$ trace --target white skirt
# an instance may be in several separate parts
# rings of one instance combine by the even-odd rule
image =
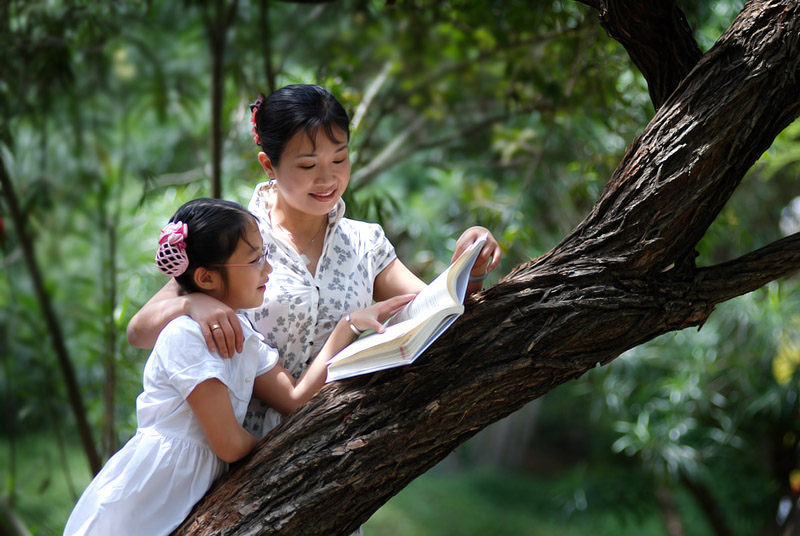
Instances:
[[[150,429],[140,429],[130,441],[111,458],[82,494],[66,524],[64,535],[131,536],[147,536],[168,535],[187,517],[195,503],[204,496],[214,481],[227,470],[227,464],[216,456],[208,445],[185,439],[165,437]]]

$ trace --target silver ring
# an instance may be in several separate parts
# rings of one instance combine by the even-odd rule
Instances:
[[[216,329],[221,329],[221,326],[218,324],[214,324],[214,326],[213,324],[211,328],[212,330],[212,331]]]

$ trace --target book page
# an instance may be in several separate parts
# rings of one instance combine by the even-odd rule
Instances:
[[[464,311],[463,303],[469,281],[469,274],[489,234],[484,234],[472,244],[445,270],[437,277],[402,310],[385,324],[384,333],[367,332],[328,360],[328,373],[326,382],[411,363],[440,336]]]
[[[463,304],[469,277],[469,273],[487,238],[488,234],[484,234],[474,242],[446,269],[440,274],[408,304],[399,312],[386,322],[387,327],[416,317],[427,316],[436,310],[456,304]]]

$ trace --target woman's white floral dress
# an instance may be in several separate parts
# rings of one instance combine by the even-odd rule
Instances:
[[[273,269],[269,279],[261,307],[247,311],[248,316],[270,345],[278,350],[281,364],[295,377],[299,377],[317,354],[340,318],[346,313],[369,306],[373,299],[373,286],[376,276],[397,257],[394,248],[379,225],[344,218],[345,204],[341,199],[335,209],[329,213],[323,249],[315,274],[311,274],[295,249],[273,233],[269,214],[275,195],[274,181],[257,184],[248,209],[258,217],[264,243],[268,245],[268,259]],[[280,422],[281,415],[254,398],[249,405],[244,427],[258,437],[262,437]]]

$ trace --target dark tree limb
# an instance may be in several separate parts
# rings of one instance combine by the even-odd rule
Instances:
[[[699,270],[694,284],[696,292],[716,302],[720,303],[760,288],[770,282],[789,275],[797,271],[800,264],[800,233],[796,233],[734,260],[720,265]]]
[[[642,73],[647,81],[650,95],[654,107],[658,109],[703,55],[683,14],[675,0],[578,0],[600,11],[599,20],[608,35],[622,44],[628,52],[633,62]]]
[[[224,74],[228,32],[235,18],[238,7],[238,0],[231,0],[230,5],[224,0],[216,0],[206,9],[214,11],[206,11],[204,18],[211,59],[211,91],[210,95],[211,107],[211,165],[210,190],[212,197],[221,198],[222,194],[221,176],[223,143],[222,114],[224,95]]]
[[[388,499],[478,431],[591,368],[608,363],[627,350],[668,332],[703,324],[719,302],[797,269],[798,236],[794,235],[729,263],[699,270],[693,265],[696,245],[751,166],[782,129],[800,114],[800,3],[795,0],[754,0],[749,3],[727,32],[675,89],[639,138],[632,144],[591,213],[552,251],[519,267],[496,285],[468,300],[466,312],[414,365],[333,383],[269,434],[250,457],[231,470],[198,505],[176,534],[347,534],[368,519]],[[723,278],[736,277],[736,287]]]

